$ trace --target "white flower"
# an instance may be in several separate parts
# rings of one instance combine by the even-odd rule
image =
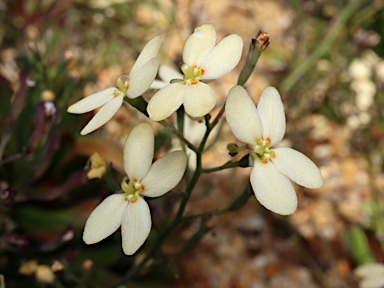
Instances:
[[[279,214],[286,215],[292,214],[297,209],[297,197],[294,189],[289,180],[290,179],[300,185],[310,188],[318,188],[322,186],[323,180],[320,171],[311,160],[301,153],[290,148],[271,148],[281,141],[285,133],[286,127],[284,109],[279,93],[275,88],[269,87],[264,90],[259,101],[257,109],[245,89],[240,86],[235,86],[230,91],[227,100],[225,110],[228,123],[232,131],[236,138],[245,143],[251,157],[251,162],[253,162],[253,167],[250,178],[251,184],[257,199],[263,206],[272,211]]]
[[[147,111],[151,119],[155,121],[161,121],[168,117],[183,104],[186,112],[192,117],[201,117],[209,113],[214,107],[216,100],[213,90],[206,84],[201,81],[209,81],[220,77],[224,75],[234,68],[238,63],[242,54],[243,42],[240,36],[233,34],[228,36],[223,39],[216,45],[216,33],[212,25],[205,24],[195,29],[192,35],[186,41],[183,53],[183,64],[181,68],[184,74],[184,78],[178,82],[169,84],[154,95],[148,104]]]
[[[122,187],[124,193],[120,194],[114,194],[108,197],[101,203],[96,208],[91,214],[86,223],[83,235],[83,239],[86,244],[94,244],[106,238],[116,231],[121,225],[122,237],[122,245],[124,253],[128,255],[134,254],[142,245],[149,234],[151,227],[151,219],[149,207],[143,197],[157,197],[164,194],[176,186],[183,176],[187,163],[187,158],[184,151],[176,151],[168,154],[152,164],[154,149],[154,137],[153,132],[149,124],[143,123],[134,128],[131,132],[126,141],[124,149],[124,168],[129,180],[128,183],[123,180]]]
[[[384,286],[384,265],[380,263],[368,263],[370,264],[365,264],[358,267],[354,270],[354,274],[362,279],[359,285],[360,288],[383,288]]]
[[[117,88],[112,87],[91,95],[70,106],[67,111],[71,113],[80,114],[91,111],[101,106],[103,106],[81,132],[81,136],[87,134],[95,130],[110,120],[121,106],[122,105],[124,96],[133,99],[143,94],[149,87],[155,78],[160,63],[156,57],[161,43],[161,38],[158,36],[152,39],[146,44],[131,70],[129,75],[122,75],[117,80]]]
[[[179,79],[183,78],[183,75],[177,71],[172,67],[164,64],[161,64],[159,68],[158,74],[161,80],[154,80],[150,87],[150,89],[161,89],[168,85],[172,79]]]

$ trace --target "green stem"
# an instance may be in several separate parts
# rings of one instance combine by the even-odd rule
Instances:
[[[180,140],[184,142],[188,147],[189,148],[196,153],[199,153],[198,148],[188,141],[180,131],[173,126],[169,124],[164,120],[157,122],[162,125],[168,129],[177,136]]]
[[[218,114],[212,122],[208,125],[207,126],[207,131],[209,130],[211,131],[218,123],[225,111],[225,103],[224,103]]]
[[[124,100],[139,111],[147,117],[149,118],[149,114],[147,112],[147,108],[148,104],[142,96],[132,99],[128,98],[129,97],[124,97]]]
[[[224,164],[216,167],[210,168],[202,169],[202,173],[210,173],[219,171],[235,167],[240,167],[240,161],[232,162],[233,161],[229,161]]]
[[[200,224],[199,228],[195,233],[180,250],[174,255],[181,255],[190,251],[195,248],[207,232],[211,230],[212,228],[212,226],[207,225],[207,221],[208,219],[201,218],[200,220]]]
[[[361,5],[364,1],[360,0],[361,1],[355,0],[357,1],[349,1],[347,5],[340,15],[337,20],[331,28],[326,36],[325,36],[323,41],[317,47],[310,56],[303,61],[293,70],[283,82],[280,87],[282,91],[286,92],[290,90],[303,75],[309,71],[312,66],[316,63],[316,61],[326,53],[330,51],[330,47],[338,35],[340,30],[344,28],[347,21],[356,11]]]
[[[216,216],[231,212],[239,209],[246,204],[248,200],[253,194],[254,193],[251,193],[249,185],[247,185],[247,186],[240,195],[236,198],[234,200],[227,208],[221,210],[219,209],[215,209],[207,212],[196,214],[190,215],[183,217],[182,221],[189,221],[198,218],[209,218],[213,216]]]
[[[183,132],[183,128],[181,128],[181,130],[176,129],[175,127],[169,124],[164,120],[163,120],[158,122],[158,123],[162,125],[168,129],[173,133],[182,141],[192,150],[196,153],[197,153],[197,148],[184,137]],[[149,118],[149,116],[147,112],[147,106],[148,104],[142,96],[132,99],[125,97],[125,101],[135,108],[147,117]],[[179,121],[181,121],[179,118],[181,118],[181,114],[184,115],[184,111],[180,112],[179,113],[180,108],[177,113],[178,114],[178,120],[180,127],[183,127]],[[184,118],[183,117],[182,124],[184,120]]]
[[[177,130],[178,130],[180,134],[184,136],[184,116],[185,114],[183,106],[182,106],[176,111],[177,117]],[[181,146],[183,151],[187,150],[186,149],[186,145],[183,141],[179,140],[181,141]]]
[[[184,134],[184,109],[182,105],[177,111],[177,116],[178,130],[183,136]]]

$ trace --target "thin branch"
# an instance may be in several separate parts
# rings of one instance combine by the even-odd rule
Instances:
[[[240,167],[240,161],[232,162],[233,161],[229,161],[224,164],[216,167],[210,168],[208,168],[202,169],[202,173],[210,173],[219,171],[235,167]]]

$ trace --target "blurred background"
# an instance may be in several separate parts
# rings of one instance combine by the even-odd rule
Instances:
[[[269,34],[271,44],[261,57],[253,74],[245,86],[256,104],[264,87],[274,86],[281,92],[286,111],[287,129],[284,144],[307,154],[320,168],[326,184],[320,189],[310,190],[295,186],[299,199],[298,211],[289,217],[282,217],[265,210],[253,197],[238,211],[209,219],[207,232],[198,244],[184,249],[184,245],[199,228],[199,221],[185,221],[165,242],[161,254],[133,280],[121,287],[359,287],[360,279],[352,271],[365,263],[382,263],[384,259],[384,162],[384,1],[308,0],[303,1],[253,0],[229,1],[135,0],[9,0],[0,2],[0,270],[8,287],[109,287],[121,278],[136,263],[142,259],[156,234],[172,216],[178,204],[178,198],[172,195],[149,201],[154,227],[145,245],[132,258],[122,254],[120,231],[98,244],[87,246],[80,240],[85,220],[100,201],[118,189],[123,176],[122,149],[125,140],[133,126],[145,120],[157,130],[155,157],[159,157],[174,145],[170,133],[128,105],[122,107],[112,120],[92,134],[80,137],[79,132],[94,114],[72,115],[66,112],[67,107],[83,97],[112,86],[119,75],[128,73],[144,44],[155,35],[162,35],[163,40],[159,55],[160,63],[178,67],[184,43],[195,27],[205,23],[214,24],[219,40],[232,33],[240,34],[244,41],[243,59],[233,71],[210,84],[217,94],[217,108],[211,113],[214,117],[223,104],[229,89],[235,85],[251,40],[261,30]],[[227,207],[248,185],[250,169],[236,168],[201,177],[187,208],[186,214],[195,214]],[[226,144],[236,141],[224,120],[210,140],[202,162],[205,167],[215,167],[232,159],[226,152]],[[88,179],[89,157],[96,152],[108,163],[104,180]],[[187,138],[198,144],[199,134],[192,128],[186,128]]]

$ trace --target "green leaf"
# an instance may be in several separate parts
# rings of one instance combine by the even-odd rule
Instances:
[[[347,233],[346,238],[347,236],[347,242],[353,256],[359,264],[359,265],[376,262],[374,257],[371,252],[367,237],[366,236],[362,228],[358,226],[353,226]]]

